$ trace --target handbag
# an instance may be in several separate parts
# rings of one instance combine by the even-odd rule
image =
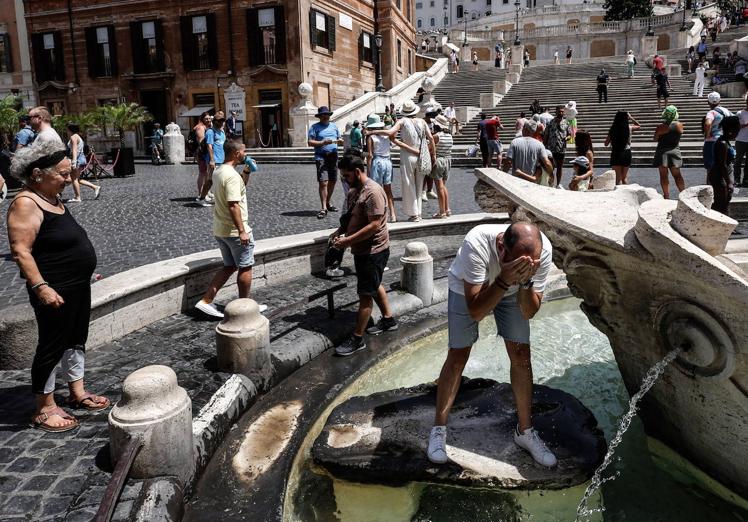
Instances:
[[[425,126],[421,133],[421,139],[419,147],[419,154],[415,168],[416,174],[425,175],[423,176],[431,174],[432,166],[431,157],[428,149],[428,145],[425,140]]]

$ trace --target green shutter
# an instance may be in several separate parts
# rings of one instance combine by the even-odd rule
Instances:
[[[327,15],[327,20],[328,42],[328,51],[336,51],[336,16]]]
[[[5,72],[13,72],[13,63],[12,56],[10,34],[6,33],[2,35],[3,40],[4,56],[4,62]]]
[[[275,56],[277,64],[286,64],[286,30],[284,12],[283,6],[277,6],[274,13],[275,19],[275,29],[276,43]]]
[[[192,16],[184,16],[180,18],[180,22],[183,66],[185,71],[191,71],[195,69],[193,54],[192,25]]]
[[[264,55],[262,47],[262,36],[259,27],[259,10],[255,8],[247,10],[247,40],[249,55],[249,66],[259,66],[264,64]]]
[[[312,47],[316,46],[317,43],[316,38],[316,13],[314,10],[310,10],[309,14],[309,18],[310,24],[309,22],[310,38]]]
[[[100,69],[101,71],[96,33],[96,27],[87,27],[85,30],[85,35],[87,55],[87,65],[88,73],[90,78],[96,78],[100,76]]]

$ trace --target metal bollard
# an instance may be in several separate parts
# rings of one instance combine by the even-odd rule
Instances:
[[[422,242],[411,242],[406,245],[404,255],[401,259],[402,266],[401,285],[403,289],[419,298],[425,306],[431,305],[433,297],[433,259],[429,254],[427,245]]]
[[[134,478],[151,478],[175,475],[183,485],[187,484],[194,472],[195,463],[192,430],[192,412],[191,401],[185,390],[178,386],[176,373],[170,368],[162,365],[152,365],[136,370],[125,379],[122,389],[122,397],[109,414],[110,451],[113,464],[122,456],[131,438],[142,437],[143,447],[135,458],[129,474]]]
[[[243,374],[249,377],[259,385],[261,381],[269,380],[272,375],[272,367],[269,348],[270,344],[268,319],[260,314],[258,305],[253,299],[241,298],[230,302],[224,309],[224,318],[216,327],[216,341],[218,365],[219,369],[230,372]]]

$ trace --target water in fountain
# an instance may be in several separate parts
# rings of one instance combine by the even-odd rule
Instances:
[[[681,348],[676,348],[668,353],[664,358],[649,369],[638,392],[630,399],[628,412],[621,419],[616,434],[610,442],[603,462],[595,472],[587,489],[577,508],[577,520],[585,519],[598,512],[604,511],[604,506],[597,508],[588,508],[588,501],[602,486],[606,482],[614,480],[618,477],[619,472],[604,478],[602,474],[612,461],[617,447],[621,442],[633,419],[637,412],[637,405],[646,393],[651,389],[665,369],[677,356],[680,352]]]

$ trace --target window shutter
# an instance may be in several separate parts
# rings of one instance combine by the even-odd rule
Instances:
[[[336,51],[336,16],[327,15],[327,28],[329,41],[328,50],[331,51]]]
[[[55,48],[54,50],[56,66],[55,71],[55,80],[60,81],[65,81],[66,76],[65,72],[65,68],[64,55],[62,44],[62,33],[58,31],[54,33],[54,38]]]
[[[48,69],[42,57],[43,43],[43,34],[31,34],[31,40],[32,52],[34,64],[34,69],[37,81],[40,83],[48,80]]]
[[[140,73],[144,72],[144,48],[143,44],[141,22],[130,22],[130,28],[132,51],[133,69],[134,73]]]
[[[358,51],[359,63],[362,63],[364,60],[364,35],[362,31],[359,35],[358,42]]]
[[[118,75],[117,47],[116,35],[115,34],[115,29],[113,25],[109,25],[107,28],[108,33],[109,47],[111,67],[111,74],[113,77]]]
[[[249,56],[249,66],[261,66],[264,62],[264,54],[262,48],[262,36],[259,27],[259,13],[258,9],[247,9],[247,33]]]
[[[96,27],[87,27],[85,30],[85,36],[87,56],[87,66],[90,79],[91,78],[96,78],[100,76],[100,69],[98,49],[96,35]]]
[[[214,12],[206,15],[208,35],[208,46],[210,69],[217,69],[218,67],[217,39],[216,22]],[[233,35],[229,35],[230,39]]]
[[[157,55],[158,71],[165,71],[165,54],[163,33],[163,29],[162,24],[160,20],[156,20],[154,23],[155,29],[155,37],[156,43]]]
[[[4,58],[5,60],[5,72],[13,72],[13,65],[11,45],[10,34],[6,33],[2,35],[5,54]]]
[[[274,13],[275,19],[275,26],[276,46],[275,53],[276,63],[281,64],[286,64],[286,30],[284,12],[283,6],[277,6]]]
[[[316,46],[316,14],[314,10],[310,10],[309,15],[310,25],[309,23],[310,35],[311,43],[312,47]]]
[[[192,17],[188,16],[184,16],[180,18],[180,23],[182,46],[182,52],[183,66],[185,71],[191,71],[195,69],[194,62],[194,57],[192,27]]]

